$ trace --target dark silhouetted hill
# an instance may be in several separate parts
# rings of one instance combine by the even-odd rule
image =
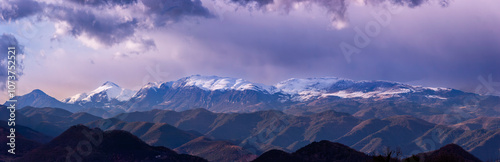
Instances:
[[[428,162],[478,162],[482,162],[479,159],[463,149],[463,148],[455,144],[449,144],[444,146],[437,150],[429,152],[423,153],[421,153],[405,159],[402,161],[414,161],[421,162],[419,161]]]
[[[342,144],[324,140],[319,142],[314,142],[290,154],[282,151],[276,150],[272,150],[265,153],[261,155],[261,156],[254,160],[254,162],[283,162],[287,161],[306,162],[310,161],[321,162],[346,161],[344,162],[357,161],[371,161],[372,157],[348,147]]]
[[[255,159],[257,156],[248,151],[241,147],[226,141],[222,141],[212,140],[208,138],[204,137],[199,137],[173,150],[178,152],[197,156],[202,157],[210,161],[240,161],[244,162],[245,161],[249,161]]]
[[[370,156],[342,144],[328,141],[321,141],[319,142],[314,142],[292,153],[288,153],[280,150],[271,150],[264,153],[252,162],[352,162],[350,161],[359,162],[380,162],[391,161],[398,162],[396,161],[413,162],[482,162],[477,158],[456,144],[449,144],[437,150],[418,154],[405,159],[399,160],[388,154],[384,155]]]
[[[176,162],[191,161],[207,161],[198,157],[183,154],[179,154],[165,147],[154,147],[147,144],[129,132],[116,130],[104,132],[97,128],[91,129],[82,125],[77,125],[71,127],[48,143],[28,153],[22,157],[15,160],[23,162],[27,161],[50,162],[66,161],[68,159],[74,160],[81,158],[82,161],[166,161],[172,161]],[[90,137],[86,136],[84,132],[90,132]]]

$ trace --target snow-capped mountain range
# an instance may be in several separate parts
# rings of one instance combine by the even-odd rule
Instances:
[[[240,91],[250,90],[262,92],[268,94],[275,94],[279,93],[290,96],[288,98],[294,101],[304,101],[332,96],[344,98],[371,98],[376,97],[389,98],[402,93],[419,92],[426,90],[441,91],[449,91],[449,88],[440,88],[413,86],[394,82],[382,81],[356,81],[333,77],[327,77],[300,79],[292,78],[278,83],[274,85],[268,85],[250,82],[243,79],[226,77],[194,75],[193,76],[182,78],[176,81],[165,82],[161,83],[149,83],[141,89],[158,88],[161,86],[167,86],[176,89],[188,87],[196,87],[206,91],[227,91],[231,90]],[[369,85],[377,88],[369,90],[362,87],[349,91],[348,89],[357,84],[376,84],[383,85],[380,87],[375,87],[378,85]],[[432,98],[446,99],[444,97],[434,96],[428,96]],[[134,98],[137,97],[141,94],[135,94]],[[396,87],[392,87],[395,85],[399,85]]]
[[[47,102],[44,98],[53,98],[38,91],[20,97],[26,101],[25,106],[38,106],[66,108],[71,107],[71,111],[84,111],[98,115],[104,113],[111,115],[123,112],[140,111],[146,111],[154,109],[172,110],[179,111],[197,108],[203,108],[215,112],[250,112],[273,109],[295,114],[332,110],[349,113],[362,118],[385,117],[395,115],[413,115],[438,120],[443,113],[454,114],[459,113],[466,114],[471,117],[475,116],[500,114],[500,107],[494,107],[500,104],[500,98],[496,96],[484,96],[453,89],[416,86],[388,81],[356,81],[348,79],[329,77],[300,79],[292,78],[273,85],[267,85],[229,77],[193,75],[175,81],[148,83],[136,91],[123,88],[112,82],[106,82],[101,86],[89,92],[78,94],[60,101],[53,99]],[[471,100],[475,102],[463,102]]]
[[[286,95],[293,101],[305,101],[333,96],[344,98],[372,98],[376,97],[383,98],[397,97],[398,94],[414,92],[420,92],[424,90],[443,91],[448,91],[452,89],[442,88],[424,87],[407,85],[394,82],[380,81],[356,81],[333,77],[327,77],[300,79],[292,78],[278,83],[274,85],[267,85],[258,83],[254,83],[243,79],[226,77],[193,75],[188,77],[182,78],[176,81],[164,82],[158,82],[149,83],[140,89],[158,88],[161,86],[166,86],[175,89],[190,87],[196,87],[206,91],[227,91],[231,90],[238,91],[242,91],[249,90],[262,92],[268,94],[275,94],[280,93]],[[62,102],[72,104],[86,102],[92,102],[93,100],[104,101],[100,97],[104,97],[108,101],[115,99],[119,101],[127,101],[134,97],[140,97],[141,94],[136,94],[139,91],[122,88],[111,81],[107,81],[101,86],[90,92],[77,94],[71,97],[62,100]],[[369,90],[365,88],[361,87],[357,89],[348,90],[357,84],[377,84],[382,85]],[[434,95],[427,96],[433,98],[445,99],[447,98]]]
[[[263,91],[269,93],[273,93],[276,89],[275,87],[257,83],[254,83],[241,79],[227,77],[209,76],[194,75],[189,77],[183,78],[171,84],[177,88],[193,86],[200,88],[204,90],[214,91],[219,90],[219,91],[230,90],[236,90],[240,91],[247,90]]]

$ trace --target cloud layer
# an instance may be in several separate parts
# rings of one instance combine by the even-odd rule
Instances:
[[[1,13],[0,17],[3,22],[8,22],[35,15],[41,18],[47,18],[56,24],[56,32],[52,40],[58,40],[65,35],[69,35],[75,37],[87,46],[98,49],[104,47],[110,47],[125,42],[144,38],[137,38],[137,31],[161,28],[177,22],[186,17],[193,17],[210,18],[215,16],[198,0],[84,0],[54,1],[17,0],[15,1],[4,1],[0,2]],[[331,21],[331,26],[337,29],[344,29],[348,24],[347,13],[347,9],[350,3],[358,3],[366,5],[391,5],[413,7],[418,6],[430,1],[439,1],[440,3],[447,4],[449,0],[366,0],[362,1],[346,0],[237,0],[216,0],[225,3],[232,3],[258,10],[266,12],[281,12],[288,13],[294,10],[299,6],[318,6],[325,9]],[[151,45],[145,44],[145,46],[151,47]],[[150,42],[155,40],[147,40]]]
[[[30,0],[23,0],[11,1],[3,0],[1,1],[0,2],[0,20],[4,22],[14,21],[25,17],[30,16],[37,14],[38,14],[42,11],[42,7],[38,2]]]
[[[500,33],[495,27],[500,25],[500,13],[494,7],[499,2],[487,1],[470,2],[442,0],[164,0],[79,0],[63,1],[41,0],[24,0],[20,1],[0,1],[2,24],[8,24],[27,17],[41,20],[55,26],[55,32],[43,38],[51,39],[55,42],[44,42],[45,46],[26,45],[36,51],[43,48],[47,60],[40,70],[32,70],[40,78],[52,71],[75,74],[74,80],[88,80],[99,82],[91,79],[97,78],[115,81],[131,80],[131,74],[139,81],[129,81],[128,85],[141,84],[147,66],[159,67],[170,75],[164,80],[171,80],[191,74],[201,74],[239,77],[258,82],[273,84],[278,81],[292,77],[336,76],[357,79],[378,79],[457,88],[473,91],[480,83],[477,78],[492,75],[495,82],[500,75],[500,46]],[[370,12],[395,7],[403,11],[392,16],[392,21],[381,28],[379,35],[369,37],[371,42],[358,53],[352,55],[352,62],[348,63],[339,48],[341,42],[352,44],[356,34],[355,27],[366,30],[366,24],[376,22]],[[152,54],[134,56],[147,51]],[[28,67],[24,78],[30,77]],[[342,30],[332,30],[329,26]],[[53,82],[48,78],[45,83]],[[80,46],[80,42],[89,47]]]
[[[450,0],[231,0],[231,2],[236,3],[243,6],[249,7],[268,12],[273,11],[279,11],[283,12],[288,13],[293,10],[297,9],[297,6],[308,6],[315,5],[326,10],[330,18],[331,22],[331,26],[337,29],[343,29],[348,25],[347,10],[351,3],[356,3],[364,5],[392,7],[398,6],[407,7],[413,8],[429,2],[436,2],[440,3],[444,7],[448,5]]]
[[[0,17],[2,22],[8,22],[35,15],[41,18],[45,18],[55,23],[56,31],[52,40],[58,40],[67,35],[75,37],[87,46],[97,49],[105,47],[110,47],[124,42],[142,43],[143,49],[150,50],[155,48],[154,42],[155,41],[136,34],[138,30],[146,30],[160,28],[179,21],[185,17],[211,17],[210,12],[202,4],[200,0],[170,0],[166,1],[160,0],[87,0],[53,1],[17,0],[19,1],[1,1],[0,4],[1,13]],[[129,51],[129,53],[137,53],[137,51]]]

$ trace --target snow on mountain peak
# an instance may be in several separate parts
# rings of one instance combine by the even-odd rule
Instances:
[[[108,100],[115,99],[116,99],[120,101],[125,101],[130,99],[136,92],[136,91],[131,90],[122,88],[113,82],[108,81],[103,84],[103,85],[88,93],[81,93],[71,97],[64,100],[63,101],[67,103],[74,103],[80,101],[88,102],[91,101],[92,97],[98,94],[100,94],[105,93],[108,99]]]
[[[90,96],[92,96],[95,94],[101,93],[102,92],[106,92],[108,99],[116,98],[125,90],[123,89],[114,83],[109,81],[107,81],[101,86],[89,93],[88,97],[83,100],[89,100],[90,102]]]
[[[425,87],[423,88],[435,91],[448,91],[453,90],[451,88],[447,88],[437,87]]]
[[[146,88],[146,89],[149,88],[156,87],[156,88],[160,86],[162,84],[160,84],[156,82],[150,82],[148,83],[141,88],[141,89]]]
[[[87,97],[87,94],[85,93],[79,93],[81,94],[77,94],[69,98],[67,98],[61,101],[63,102],[72,104],[78,101],[80,101]]]
[[[323,91],[328,88],[332,86],[339,81],[345,79],[342,79],[334,77],[324,77],[320,78],[314,78],[300,79],[292,78],[281,82],[275,85],[275,86],[283,92],[289,94],[297,94],[306,91],[314,91],[316,92]]]
[[[215,91],[216,90],[253,90],[271,92],[274,88],[275,87],[264,85],[265,84],[254,83],[247,81],[243,79],[239,79],[227,77],[210,76],[192,75],[194,76],[187,77],[180,80],[182,85],[180,86],[195,86],[205,90]]]

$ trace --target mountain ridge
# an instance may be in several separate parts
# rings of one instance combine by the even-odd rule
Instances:
[[[148,83],[131,96],[129,100],[119,100],[115,98],[126,90],[111,82],[107,82],[93,92],[90,98],[74,104],[64,103],[58,101],[39,90],[19,97],[24,100],[21,106],[50,107],[66,108],[72,112],[87,112],[99,117],[111,117],[123,112],[146,111],[157,109],[181,111],[198,108],[203,108],[213,112],[231,112],[235,113],[248,112],[254,112],[264,110],[278,110],[290,114],[305,114],[316,113],[331,110],[348,113],[362,119],[379,118],[384,118],[396,115],[411,115],[437,123],[455,124],[467,120],[483,116],[490,117],[500,117],[500,97],[494,96],[484,96],[453,89],[415,86],[389,81],[356,81],[333,77],[329,77],[302,79],[289,79],[272,86],[267,86],[241,79],[226,77],[193,75],[174,81],[154,83]],[[109,88],[114,86],[116,93],[108,92]],[[41,95],[46,97],[32,97],[35,95]],[[81,95],[76,98],[82,98],[86,95]],[[478,102],[464,102],[469,100]]]
[[[296,116],[288,114],[275,110],[270,110],[248,113],[216,113],[203,109],[193,109],[179,112],[170,110],[154,110],[143,112],[136,112],[124,113],[108,119],[102,119],[82,112],[74,113],[58,108],[39,108],[27,107],[19,110],[16,116],[20,125],[25,125],[44,134],[55,136],[69,128],[69,125],[83,123],[92,127],[98,127],[104,130],[111,130],[115,129],[128,131],[150,144],[167,146],[173,149],[177,147],[180,151],[201,156],[208,159],[236,159],[237,156],[223,157],[213,154],[212,148],[219,148],[224,151],[229,152],[236,151],[239,155],[252,157],[245,151],[251,151],[252,154],[258,155],[270,149],[279,149],[292,152],[314,141],[327,140],[344,144],[354,149],[367,153],[380,152],[385,147],[395,148],[400,147],[405,156],[411,153],[430,151],[450,143],[455,143],[474,155],[484,160],[495,159],[499,154],[499,146],[494,144],[500,142],[500,129],[488,130],[484,129],[466,130],[450,126],[438,125],[407,115],[402,115],[379,119],[362,120],[347,113],[337,112],[331,110],[320,113]],[[8,109],[1,105],[0,114],[8,117]],[[201,136],[206,137],[200,140],[194,139]]]

